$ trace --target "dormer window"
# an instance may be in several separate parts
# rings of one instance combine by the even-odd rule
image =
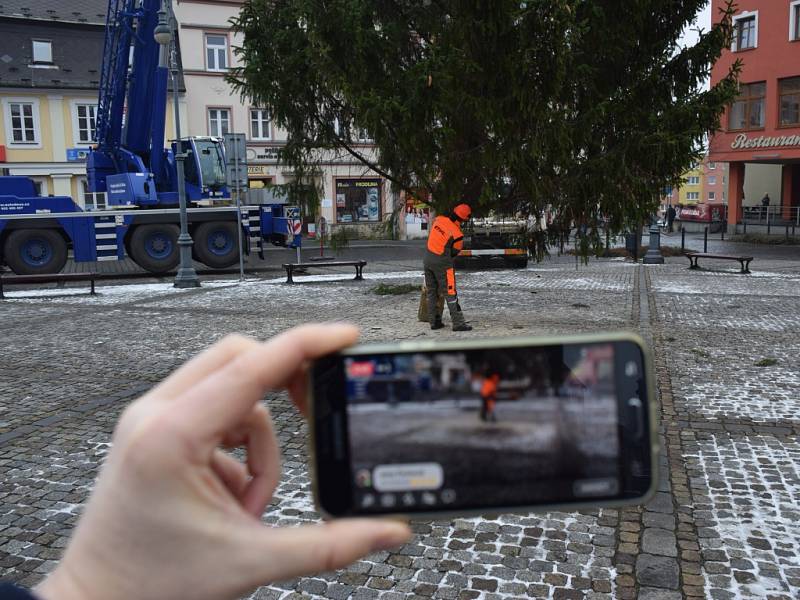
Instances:
[[[53,64],[52,43],[53,42],[44,40],[32,40],[32,55],[34,64]]]

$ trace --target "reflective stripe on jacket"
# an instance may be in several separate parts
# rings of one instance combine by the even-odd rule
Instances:
[[[439,216],[435,218],[432,224],[427,243],[427,248],[429,252],[439,256],[456,256],[463,247],[463,235],[459,223],[453,221],[446,216]]]

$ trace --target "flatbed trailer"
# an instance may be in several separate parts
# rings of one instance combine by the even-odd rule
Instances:
[[[527,223],[520,221],[498,221],[485,219],[472,221],[463,228],[464,234],[464,247],[455,260],[457,267],[487,267],[526,268],[528,261],[528,252],[526,243]]]

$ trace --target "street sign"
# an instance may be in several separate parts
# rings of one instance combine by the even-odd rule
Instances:
[[[244,189],[248,188],[248,175],[246,151],[246,138],[245,134],[237,133],[230,133],[223,136],[226,156],[226,181],[229,188],[233,189],[238,187]]]
[[[66,157],[68,162],[85,162],[91,149],[87,148],[66,148]]]
[[[287,222],[287,233],[291,236],[300,235],[302,231],[302,221],[298,219],[288,219]]]

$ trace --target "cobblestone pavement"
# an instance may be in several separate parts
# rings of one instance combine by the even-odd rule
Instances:
[[[591,261],[586,267],[564,257],[521,270],[459,273],[461,303],[476,329],[471,333],[434,332],[415,320],[419,295],[380,296],[372,292],[377,284],[422,283],[418,263],[405,257],[371,262],[365,282],[319,276],[290,287],[277,274],[239,284],[232,280],[207,281],[200,290],[177,291],[167,283],[100,285],[97,298],[80,289],[13,291],[0,306],[0,569],[3,578],[31,586],[56,564],[109,445],[114,423],[125,405],[187,358],[227,333],[237,331],[264,338],[306,320],[346,319],[360,324],[365,340],[565,333],[626,329],[640,331],[654,346],[662,416],[663,468],[658,494],[645,506],[612,510],[509,515],[415,523],[414,541],[396,551],[376,553],[342,571],[277,583],[255,590],[251,599],[316,598],[556,598],[560,599],[797,598],[800,592],[800,451],[800,337],[800,258],[759,257],[752,277],[726,271],[687,271],[685,259],[669,259],[666,265],[645,267],[618,260]],[[266,397],[284,455],[284,475],[264,521],[288,526],[317,519],[310,497],[305,448],[305,427],[283,393]]]

